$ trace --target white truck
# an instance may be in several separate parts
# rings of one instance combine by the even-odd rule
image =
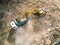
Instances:
[[[17,28],[22,26],[28,22],[29,18],[27,18],[21,21],[20,20],[19,22],[17,18],[14,22],[13,20],[10,24],[11,26],[11,28],[16,29],[17,29]]]

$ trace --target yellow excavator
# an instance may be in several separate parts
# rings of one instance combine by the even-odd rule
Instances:
[[[46,10],[43,8],[39,8],[41,9],[34,9],[27,12],[25,12],[21,15],[21,19],[24,18],[26,18],[30,16],[34,18],[38,17],[42,17],[42,16],[46,15]]]

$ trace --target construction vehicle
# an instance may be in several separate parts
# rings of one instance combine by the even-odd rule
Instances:
[[[36,9],[28,11],[29,12],[25,12],[21,15],[21,19],[24,18],[28,17],[29,15],[34,18],[39,17],[46,15],[46,11],[45,8],[39,8],[41,9]]]
[[[31,10],[27,12],[25,12],[21,15],[22,16],[18,18],[20,19],[16,19],[16,20],[11,22],[10,24],[13,29],[17,29],[15,28],[20,27],[27,23],[30,17],[29,16],[33,17],[34,18],[38,17],[38,18],[45,15],[46,14],[46,10],[43,8],[39,9],[37,9]]]
[[[18,19],[15,20],[10,23],[12,29],[17,29],[17,28],[22,26],[28,22],[29,18],[27,18],[22,21],[18,21]]]

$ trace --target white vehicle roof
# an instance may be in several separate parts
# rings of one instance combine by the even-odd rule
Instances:
[[[16,29],[17,27],[14,21],[13,20],[10,24],[13,29]]]

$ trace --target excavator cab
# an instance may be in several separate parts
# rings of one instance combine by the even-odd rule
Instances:
[[[38,18],[41,17],[45,16],[46,14],[46,10],[43,8],[39,8],[41,9],[37,9],[32,12],[33,15]]]

